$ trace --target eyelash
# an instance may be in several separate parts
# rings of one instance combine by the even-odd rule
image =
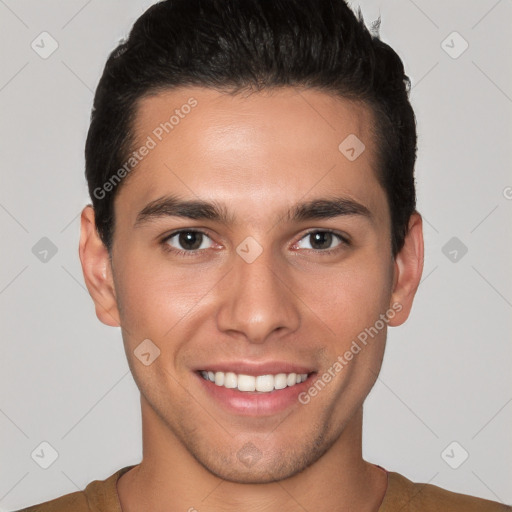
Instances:
[[[199,252],[206,250],[204,249],[199,249],[186,251],[174,248],[167,243],[168,240],[181,233],[199,233],[209,238],[210,238],[206,232],[194,229],[180,229],[168,235],[160,242],[166,252],[172,253],[178,256],[189,257],[197,256]],[[319,230],[321,229],[314,229],[307,232],[299,240],[299,241],[308,236],[315,233],[329,233],[338,238],[341,243],[332,249],[327,249],[323,250],[319,249],[306,249],[325,255],[329,255],[339,251],[343,246],[348,247],[352,245],[349,239],[343,235],[335,231],[327,229]]]

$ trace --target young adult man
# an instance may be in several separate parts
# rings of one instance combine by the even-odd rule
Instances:
[[[170,512],[181,511],[396,511],[400,510],[485,511],[512,510],[502,504],[449,492],[431,485],[417,484],[362,459],[362,405],[378,376],[384,352],[388,326],[400,326],[408,317],[423,269],[422,220],[415,203],[414,168],[416,153],[415,118],[408,99],[408,81],[398,55],[365,28],[342,0],[169,0],[153,5],[135,24],[128,39],[111,54],[97,90],[86,148],[86,171],[92,203],[82,211],[80,253],[85,281],[102,323],[121,327],[128,363],[141,394],[143,429],[143,459],[140,464],[121,469],[105,481],[91,483],[86,489],[25,510],[32,511]],[[374,328],[371,340],[360,334]]]

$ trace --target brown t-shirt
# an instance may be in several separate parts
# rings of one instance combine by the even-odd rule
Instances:
[[[512,512],[512,507],[493,501],[486,500],[462,494],[451,492],[430,484],[414,483],[396,472],[387,472],[388,478],[387,490],[378,512],[420,512],[424,511],[435,512]],[[47,502],[20,510],[15,512],[122,512],[116,486],[117,481],[121,475],[135,466],[131,465],[121,469],[103,481],[96,480],[87,485],[84,491],[75,492]]]

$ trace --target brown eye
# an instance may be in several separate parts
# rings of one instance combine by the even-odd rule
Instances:
[[[309,249],[318,251],[327,252],[330,250],[334,250],[342,245],[349,245],[348,240],[336,233],[329,231],[316,230],[309,233],[298,242],[299,248]]]
[[[164,242],[173,248],[179,251],[194,251],[209,248],[208,241],[212,242],[207,235],[199,231],[187,230],[177,232],[165,239]]]
[[[333,234],[329,232],[317,232],[309,235],[311,243],[312,248],[318,250],[331,248],[331,246],[333,239]]]

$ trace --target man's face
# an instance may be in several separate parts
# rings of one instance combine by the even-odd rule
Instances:
[[[376,149],[371,135],[372,117],[365,107],[316,91],[282,90],[235,97],[199,87],[163,92],[140,102],[136,121],[137,149],[151,137],[155,144],[123,185],[115,201],[116,220],[112,258],[114,284],[127,357],[141,394],[144,422],[171,444],[178,442],[205,468],[224,479],[245,482],[261,482],[292,476],[313,463],[334,444],[353,419],[376,380],[385,347],[386,325],[362,343],[357,338],[392,307],[394,267],[390,246],[391,226],[386,197],[376,178]],[[223,370],[252,375],[291,373],[307,373],[307,381],[270,393],[233,390],[205,380],[200,371]],[[176,200],[209,202],[226,215],[224,220],[184,207],[179,217],[168,207],[143,210],[152,202],[171,196]],[[303,209],[304,216],[293,216],[298,205],[343,199],[362,205],[334,216],[332,207]],[[197,101],[168,133],[157,128],[192,97]],[[361,147],[338,149],[340,143],[353,134],[366,145],[364,151],[354,160]],[[154,357],[154,345],[161,353],[150,365],[144,365],[133,351],[146,339],[146,363]],[[332,366],[354,347],[354,339],[361,348],[341,370]],[[330,369],[333,376],[316,394],[307,392]]]

